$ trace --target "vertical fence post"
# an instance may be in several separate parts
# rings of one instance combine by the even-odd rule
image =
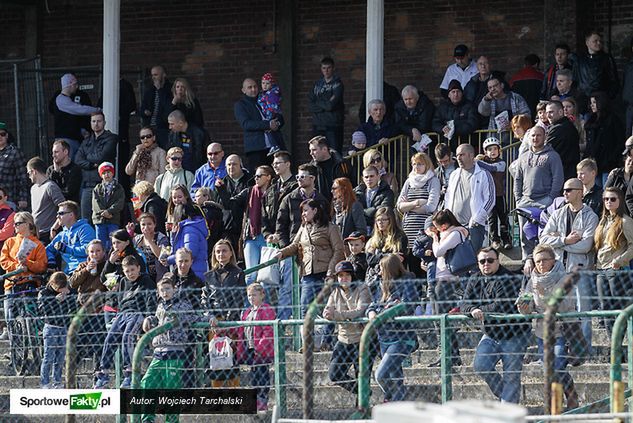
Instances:
[[[14,88],[15,111],[16,115],[16,143],[18,147],[23,148],[22,142],[21,131],[21,124],[20,117],[21,119],[20,108],[20,102],[19,83],[18,78],[19,80],[18,64],[14,62],[13,66]]]
[[[291,306],[292,318],[296,320],[301,319],[300,312],[300,285],[299,270],[298,266],[294,257],[291,258],[292,272],[292,302]],[[292,325],[293,343],[293,350],[298,351],[301,346],[301,342],[300,329],[299,325]]]
[[[274,340],[274,365],[275,371],[274,375],[275,379],[275,402],[279,417],[283,417],[286,416],[287,403],[286,392],[286,386],[287,382],[286,377],[286,368],[285,343],[283,338],[284,328],[280,320],[276,320],[273,326]]]
[[[449,326],[449,314],[442,314],[440,322],[440,344],[441,352],[440,350],[441,370],[441,388],[442,402],[444,403],[452,399],[452,377],[451,373],[452,367],[452,357],[450,357],[451,343],[451,339],[450,334],[452,329]]]

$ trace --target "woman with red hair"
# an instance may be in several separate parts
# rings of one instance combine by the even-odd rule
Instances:
[[[367,234],[367,225],[364,213],[364,209],[361,203],[357,201],[352,185],[348,178],[342,177],[334,180],[332,186],[332,215],[334,219],[334,223],[339,227],[343,240],[353,232],[358,231],[363,234]]]

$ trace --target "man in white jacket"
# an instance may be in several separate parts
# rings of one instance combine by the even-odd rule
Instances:
[[[474,148],[469,144],[460,144],[456,151],[456,157],[459,168],[450,174],[448,185],[444,200],[445,208],[451,211],[462,225],[468,228],[473,249],[478,252],[482,247],[485,234],[485,228],[488,217],[495,204],[495,193],[494,182],[490,173],[482,168],[474,161],[475,153]]]
[[[593,250],[595,231],[599,221],[598,217],[589,206],[583,203],[583,184],[578,178],[571,178],[564,183],[563,194],[566,204],[552,213],[540,236],[540,243],[551,246],[555,251],[556,259],[562,262],[567,272],[571,272],[576,269],[589,271],[593,268],[595,261],[595,254]],[[591,275],[582,275],[576,286],[577,312],[591,311],[591,299],[594,295]],[[591,345],[591,318],[582,318],[582,327],[583,333],[589,345]]]

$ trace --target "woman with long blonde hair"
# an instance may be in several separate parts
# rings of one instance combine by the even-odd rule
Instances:
[[[172,93],[173,97],[172,104],[172,110],[179,110],[183,112],[188,123],[192,123],[201,128],[204,128],[204,121],[200,105],[188,81],[184,78],[176,78],[172,86]]]
[[[368,149],[363,156],[363,168],[372,165],[376,167],[379,170],[380,178],[387,183],[394,193],[394,196],[398,196],[400,188],[399,182],[398,181],[394,174],[388,171],[388,162],[384,158],[383,153],[376,149]]]
[[[607,187],[603,193],[603,214],[595,232],[594,241],[597,257],[596,269],[600,270],[597,280],[598,294],[602,310],[619,310],[624,308],[631,302],[627,299],[633,295],[633,286],[630,277],[621,275],[617,271],[623,269],[628,269],[633,258],[633,221],[626,213],[623,191],[615,187]],[[612,318],[606,321],[609,333],[613,323]]]

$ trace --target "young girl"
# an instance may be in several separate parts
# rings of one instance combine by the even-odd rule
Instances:
[[[275,82],[271,73],[267,73],[262,76],[261,83],[261,87],[262,89],[257,101],[260,107],[264,119],[269,121],[277,118],[281,113],[281,102],[282,98],[279,86]],[[268,155],[271,156],[281,149],[274,135],[269,130],[265,134],[266,143],[270,150]]]
[[[257,389],[257,411],[268,411],[268,396],[270,388],[270,380],[269,367],[274,358],[274,338],[272,326],[241,326],[238,330],[238,362],[247,364],[251,366],[251,385]],[[274,311],[270,305],[264,302],[265,292],[261,284],[255,282],[246,287],[247,295],[250,305],[242,314],[241,321],[274,320],[276,316]]]

